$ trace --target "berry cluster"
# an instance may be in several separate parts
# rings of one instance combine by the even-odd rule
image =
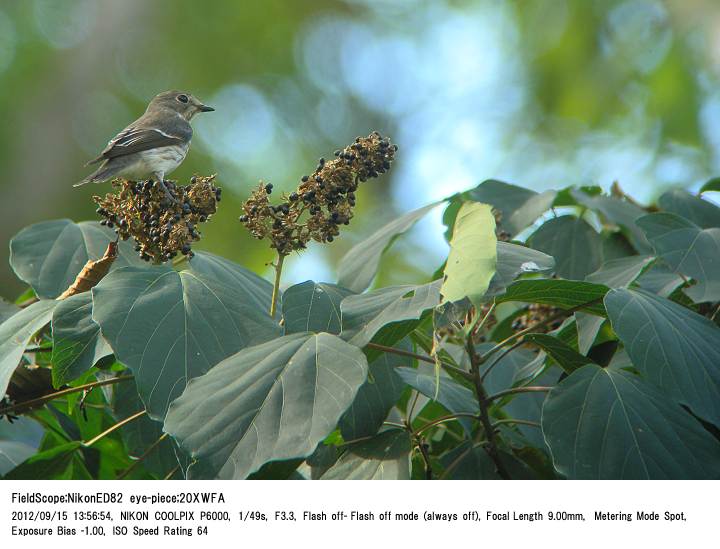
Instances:
[[[135,249],[143,260],[158,264],[172,259],[179,253],[192,257],[191,244],[200,239],[198,224],[206,221],[217,209],[217,204],[221,199],[221,189],[213,185],[215,175],[207,177],[193,176],[189,185],[181,186],[167,180],[162,184],[152,181],[131,181],[120,179],[114,180],[112,184],[118,190],[103,197],[96,196],[92,198],[98,205],[97,213],[103,217],[101,224],[114,229],[120,239],[126,240],[132,236],[136,244]]]
[[[335,151],[335,159],[327,161],[321,157],[312,175],[304,175],[296,191],[282,197],[282,202],[271,206],[269,196],[272,192],[273,184],[261,184],[243,205],[244,214],[239,218],[255,238],[268,239],[281,256],[306,248],[308,241],[331,242],[339,235],[339,227],[350,223],[356,201],[355,193],[360,183],[379,176],[389,170],[397,149],[388,138],[383,138],[377,131],[366,137],[357,137],[355,142],[341,150]]]

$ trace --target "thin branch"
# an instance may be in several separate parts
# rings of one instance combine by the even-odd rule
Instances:
[[[523,340],[520,339],[502,353],[487,367],[485,371],[481,376],[481,381],[485,381],[486,378],[494,367],[499,363],[511,352],[523,344]]]
[[[531,326],[515,333],[498,343],[492,348],[478,358],[480,364],[485,363],[489,357],[493,355],[508,344],[527,334],[535,331],[539,328],[569,315],[576,311],[587,307],[599,302],[603,298],[596,299],[568,309],[564,309],[555,314],[543,320],[537,322]]]
[[[169,436],[167,432],[162,435],[156,441],[151,444],[142,455],[138,457],[136,461],[131,464],[127,469],[117,476],[117,481],[125,478],[141,464],[165,439]]]
[[[518,419],[503,419],[493,423],[493,428],[497,428],[499,426],[505,424],[511,424],[526,425],[534,427],[541,428],[540,423],[534,421]]]
[[[400,349],[374,343],[368,343],[366,347],[401,356],[406,356],[435,365],[436,361],[431,357]],[[472,376],[467,372],[461,369],[441,361],[441,366],[447,370],[453,372],[467,380],[471,380]]]
[[[75,387],[71,387],[30,400],[19,403],[0,409],[0,416],[17,411],[20,411],[40,405],[69,394],[79,392],[96,387],[113,384],[134,379],[133,375],[125,375],[94,382]]]
[[[285,256],[282,254],[278,254],[278,259],[277,264],[274,265],[275,271],[275,276],[271,301],[270,316],[272,319],[275,316],[277,300],[278,296],[283,264]]]
[[[434,420],[429,422],[421,427],[416,431],[416,434],[420,434],[426,430],[433,427],[443,423],[459,419],[464,417],[473,419],[479,421],[479,417],[478,414],[468,413],[463,413],[459,413],[443,416]]]
[[[490,395],[485,398],[485,402],[489,403],[505,396],[517,394],[521,393],[538,392],[548,392],[553,388],[546,386],[529,386],[525,387],[518,387],[506,390]]]
[[[147,414],[147,410],[142,410],[118,422],[95,437],[86,442],[83,443],[82,447],[89,447],[100,440],[105,437],[124,426],[137,419]]]

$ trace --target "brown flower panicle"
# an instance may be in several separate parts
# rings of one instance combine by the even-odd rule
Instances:
[[[332,242],[339,234],[339,227],[350,223],[356,201],[355,193],[359,184],[388,171],[398,148],[376,131],[366,137],[357,137],[355,142],[341,150],[334,151],[336,158],[328,161],[321,157],[315,170],[311,175],[303,176],[295,192],[282,196],[282,202],[276,205],[269,204],[273,185],[261,183],[243,205],[244,214],[239,219],[256,239],[269,239],[272,247],[282,256],[306,248],[309,241]]]
[[[135,249],[143,260],[159,263],[169,261],[180,253],[192,257],[192,244],[200,239],[199,224],[208,220],[217,210],[217,204],[221,199],[221,189],[214,186],[215,175],[205,177],[193,176],[189,185],[181,186],[171,181],[164,181],[165,188],[153,181],[132,181],[117,179],[111,183],[117,192],[107,194],[103,197],[94,196],[93,200],[98,204],[97,213],[103,217],[102,224],[114,229],[120,239],[126,240],[132,237],[136,244]]]

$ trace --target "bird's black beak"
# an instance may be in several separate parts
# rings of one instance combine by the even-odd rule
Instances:
[[[216,110],[214,108],[207,105],[202,104],[198,106],[199,111],[204,112],[211,112]]]

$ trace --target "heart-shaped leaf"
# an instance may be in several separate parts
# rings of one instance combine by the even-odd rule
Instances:
[[[720,444],[691,416],[678,406],[673,404],[661,393],[634,375],[624,371],[587,365],[566,378],[548,394],[542,413],[542,429],[553,456],[555,468],[569,479],[713,479],[720,478]]]
[[[354,246],[343,256],[338,269],[338,285],[356,293],[362,292],[368,288],[375,277],[382,254],[393,242],[399,236],[408,230],[420,219],[433,209],[438,206],[439,201],[422,208],[410,212],[387,224],[365,240]]]
[[[614,330],[622,341],[635,367],[649,380],[679,402],[686,405],[697,415],[720,426],[720,329],[709,320],[671,301],[642,290],[617,289],[609,292],[604,301]]]
[[[388,287],[364,294],[347,296],[341,303],[342,321],[342,338],[359,347],[365,347],[383,328],[392,329],[389,325],[412,319],[419,319],[423,312],[438,306],[440,299],[440,280],[428,284],[417,286],[412,285]],[[402,339],[407,333],[400,333],[395,341]]]
[[[112,354],[112,350],[100,333],[100,326],[92,320],[92,296],[90,292],[85,292],[71,296],[57,304],[53,312],[52,319],[53,347],[51,360],[53,365],[52,372],[54,386],[58,387],[77,378],[91,368],[102,358]]]
[[[658,200],[658,204],[662,210],[675,214],[688,220],[702,228],[720,227],[720,208],[714,204],[700,197],[680,189],[673,189],[663,194]]]
[[[19,278],[31,285],[40,298],[55,298],[67,289],[73,282],[88,260],[96,260],[102,257],[107,247],[108,243],[116,239],[113,231],[102,226],[96,222],[86,222],[76,223],[66,219],[38,223],[22,230],[10,241],[10,264]],[[140,266],[142,262],[130,243],[120,241],[118,248],[118,256],[113,265],[113,269],[130,265]]]
[[[674,272],[684,274],[699,282],[685,292],[696,302],[720,301],[720,228],[702,229],[690,221],[674,214],[664,213],[655,213],[643,217],[637,220],[637,224],[645,231],[656,252]]]
[[[200,474],[226,478],[245,478],[267,462],[306,457],[312,454],[319,443],[335,429],[340,418],[353,401],[359,388],[366,380],[368,369],[365,357],[361,350],[333,335],[321,333],[287,335],[260,345],[247,348],[223,361],[203,376],[191,380],[185,391],[171,406],[165,421],[165,430],[175,437],[184,449],[200,462]],[[192,466],[188,474],[194,475]]]
[[[495,220],[489,205],[475,202],[468,202],[463,204],[458,213],[450,243],[450,250],[444,273],[444,279],[441,290],[444,302],[457,302],[467,297],[476,305],[485,294],[495,271],[497,250],[496,249]]]
[[[626,287],[636,280],[643,272],[655,259],[653,256],[642,256],[637,255],[605,261],[598,270],[588,275],[585,279],[586,281],[598,284],[602,284],[610,288],[617,288]]]
[[[288,288],[283,294],[283,314],[285,329],[285,333],[312,332],[323,332],[335,334],[339,334],[341,330],[341,316],[340,305],[342,300],[353,292],[333,284],[307,281]]]
[[[4,395],[11,377],[19,363],[31,337],[44,326],[49,323],[52,316],[52,311],[59,302],[52,300],[41,300],[23,309],[8,319],[0,325],[0,394]]]
[[[110,273],[93,290],[93,319],[100,325],[102,333],[113,349],[118,360],[129,367],[135,375],[140,395],[151,417],[162,420],[171,401],[181,394],[188,380],[206,372],[220,361],[245,347],[280,335],[282,329],[268,315],[271,285],[249,272],[226,261],[199,254],[190,261],[191,269],[179,272],[166,268],[123,268]]]

